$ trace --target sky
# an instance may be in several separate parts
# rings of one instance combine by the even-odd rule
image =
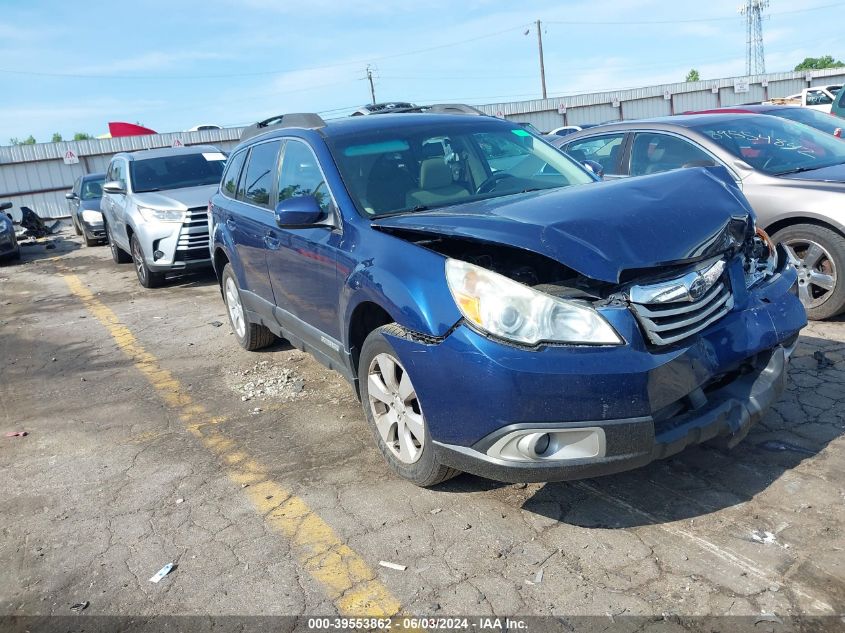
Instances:
[[[344,115],[370,100],[367,66],[372,67],[377,101],[492,103],[541,97],[535,20],[541,20],[548,93],[550,97],[683,81],[690,68],[697,68],[702,79],[741,76],[745,71],[745,22],[736,9],[740,0],[689,2],[658,0],[508,0],[427,0],[423,2],[380,0],[137,0],[130,2],[43,0],[0,0],[0,145],[32,135],[40,142],[48,142],[55,131],[70,139],[76,132],[104,134],[109,121],[139,122],[160,132],[182,131],[198,124],[242,125],[287,112],[320,112],[325,118]],[[841,26],[845,3],[828,0],[772,0],[763,26],[767,72],[788,71],[807,56],[831,55],[845,61],[845,41]]]

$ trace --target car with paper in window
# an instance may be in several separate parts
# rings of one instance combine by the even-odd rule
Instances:
[[[799,295],[811,319],[826,319],[845,312],[845,143],[833,135],[795,121],[769,115],[737,113],[684,115],[603,125],[565,137],[555,144],[577,161],[592,160],[602,164],[605,180],[660,173],[685,167],[716,165],[724,168],[749,201],[757,216],[759,226],[770,234],[774,242],[782,242],[799,275]]]
[[[150,288],[162,285],[168,272],[181,272],[210,265],[209,245],[208,202],[219,183],[226,157],[214,146],[193,146],[189,147],[146,150],[116,154],[110,162],[103,187],[104,194],[100,206],[104,218],[106,234],[115,263],[133,262],[139,282],[142,286]]]

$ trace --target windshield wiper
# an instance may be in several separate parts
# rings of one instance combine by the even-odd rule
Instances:
[[[141,193],[152,192],[161,191],[161,188],[148,188],[150,189],[135,190],[135,193]]]
[[[821,166],[802,166],[780,172],[774,174],[774,176],[782,176],[790,174],[801,173],[809,171],[812,171],[824,168],[824,166],[820,167]]]

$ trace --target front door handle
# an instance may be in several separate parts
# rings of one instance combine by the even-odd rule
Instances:
[[[274,250],[278,250],[280,246],[280,240],[276,237],[274,233],[268,232],[264,238],[264,242],[267,248]]]

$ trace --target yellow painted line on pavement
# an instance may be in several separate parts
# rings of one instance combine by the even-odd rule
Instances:
[[[110,308],[104,304],[74,274],[62,273],[70,290],[105,327],[119,347],[133,362],[136,368],[145,376],[167,405],[176,411],[187,430],[199,439],[222,463],[229,478],[241,488],[257,511],[271,528],[287,538],[300,565],[323,586],[341,614],[362,617],[388,617],[398,615],[401,607],[398,601],[378,579],[374,571],[362,557],[342,542],[334,530],[301,499],[270,478],[266,469],[214,428],[223,419],[214,417],[200,404],[195,402],[171,373],[160,366],[157,359],[143,348],[133,334]]]

